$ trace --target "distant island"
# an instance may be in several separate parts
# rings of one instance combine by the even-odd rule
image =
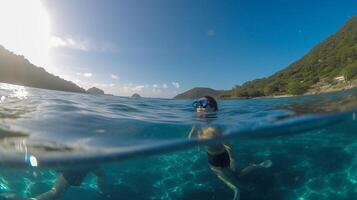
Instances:
[[[179,94],[174,97],[176,99],[195,99],[199,98],[203,96],[209,96],[218,97],[223,91],[216,90],[209,88],[201,87],[197,87],[192,89],[191,89],[183,93]]]
[[[55,76],[47,72],[42,68],[36,66],[32,64],[23,56],[17,55],[9,51],[0,45],[0,82],[19,85],[39,88],[53,90],[66,91],[70,92],[87,93],[84,89],[69,81],[67,81],[57,76]]]
[[[90,88],[87,90],[87,93],[92,94],[97,94],[104,95],[105,94],[104,91],[98,88],[94,87]]]
[[[135,93],[130,97],[137,98],[141,98],[141,96],[139,94]]]

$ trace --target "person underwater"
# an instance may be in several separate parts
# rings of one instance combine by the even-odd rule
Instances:
[[[259,164],[252,164],[246,167],[239,171],[236,167],[236,162],[233,157],[232,153],[232,149],[229,144],[217,143],[212,144],[205,145],[205,150],[206,150],[209,168],[213,171],[216,176],[230,188],[233,190],[234,194],[233,200],[239,200],[239,181],[241,177],[257,169],[263,168],[267,168],[271,167],[272,163],[269,159]],[[200,98],[196,101],[193,104],[200,119],[208,118],[212,117],[214,113],[218,111],[218,106],[217,102],[213,97],[209,96],[205,96]],[[207,125],[202,127],[193,126],[189,134],[189,138],[197,137],[198,141],[211,140],[215,138],[219,138],[223,136],[219,128],[213,126],[207,123]]]
[[[74,186],[79,187],[82,183],[85,178],[89,173],[93,173],[96,176],[97,180],[97,186],[100,193],[104,193],[105,183],[105,174],[103,170],[98,167],[90,169],[71,169],[61,170],[59,175],[57,177],[56,181],[50,190],[31,199],[38,200],[53,200],[62,197],[69,188],[69,187]]]
[[[67,167],[56,168],[58,175],[55,181],[50,190],[31,198],[25,197],[15,193],[4,193],[0,194],[0,199],[25,200],[25,199],[40,200],[52,200],[61,198],[71,186],[80,186],[88,174],[90,173],[94,174],[97,178],[97,187],[100,194],[106,194],[106,177],[105,173],[98,164],[94,164],[96,165],[80,166],[71,165]],[[27,155],[30,151],[35,154],[40,154],[47,150],[45,149],[51,149],[51,151],[75,151],[71,147],[59,145],[56,143],[52,143],[50,142],[39,145],[31,145],[24,143],[26,138],[20,137],[16,138],[6,139],[1,144],[1,148],[8,150],[14,151],[19,151],[19,153]],[[20,145],[25,145],[20,148],[17,147]],[[22,149],[27,149],[24,153]]]

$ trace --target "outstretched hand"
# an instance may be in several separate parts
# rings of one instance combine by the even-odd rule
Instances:
[[[263,168],[268,168],[272,166],[272,161],[271,160],[267,160],[265,161],[264,161],[257,166],[259,166]]]

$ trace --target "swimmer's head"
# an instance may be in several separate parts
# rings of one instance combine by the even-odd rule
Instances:
[[[218,106],[216,101],[213,97],[209,96],[203,96],[194,102],[193,105],[196,109],[197,112],[211,112],[218,111]]]

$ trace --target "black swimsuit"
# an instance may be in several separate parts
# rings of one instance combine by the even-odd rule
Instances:
[[[81,170],[77,169],[75,170],[67,170],[61,171],[63,178],[67,181],[69,185],[74,186],[80,186],[83,181],[88,173],[91,171],[89,170]]]
[[[223,167],[221,168],[229,167],[230,165],[230,158],[228,153],[226,149],[225,151],[219,154],[213,155],[207,152],[208,160],[209,164],[210,164],[215,167]]]
[[[87,175],[88,174],[100,168],[97,166],[93,166],[95,167],[91,167],[80,169],[81,168],[73,169],[67,169],[61,170],[58,172],[62,173],[63,178],[67,181],[69,185],[74,186],[80,186],[83,181]]]

